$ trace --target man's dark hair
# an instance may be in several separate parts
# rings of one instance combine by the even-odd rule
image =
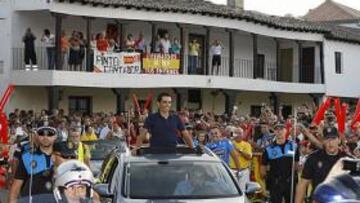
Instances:
[[[171,95],[169,93],[163,92],[159,94],[157,98],[157,101],[160,102],[161,102],[162,98],[165,97],[171,97]]]
[[[50,33],[49,29],[45,29],[44,32],[45,35],[50,35]]]

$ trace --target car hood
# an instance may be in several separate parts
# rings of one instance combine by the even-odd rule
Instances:
[[[123,202],[128,203],[224,203],[222,202],[231,203],[245,203],[245,201],[244,197],[238,197],[234,198],[228,198],[210,199],[196,199],[190,200],[192,199],[173,200],[148,200],[142,199],[132,200],[128,200],[128,199]]]

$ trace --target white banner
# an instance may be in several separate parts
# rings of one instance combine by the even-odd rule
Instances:
[[[114,52],[101,52],[96,50],[95,52],[94,50],[94,72],[114,73],[127,74],[140,74],[141,72],[141,55],[140,53],[132,52],[122,52],[118,53]]]

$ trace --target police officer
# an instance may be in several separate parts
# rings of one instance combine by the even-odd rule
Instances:
[[[22,153],[19,162],[18,168],[16,171],[13,184],[12,185],[9,194],[9,203],[14,203],[20,194],[22,197],[36,194],[51,193],[52,191],[52,184],[51,184],[53,172],[53,163],[51,160],[51,154],[53,149],[53,145],[56,139],[57,132],[55,128],[51,126],[42,126],[37,128],[35,138],[37,145],[38,146]]]
[[[347,156],[339,150],[340,141],[338,131],[335,127],[326,127],[323,131],[323,149],[317,151],[309,155],[309,156],[305,163],[301,179],[297,187],[295,203],[302,203],[305,195],[306,189],[311,182],[313,190],[321,183],[323,182],[331,169],[336,162],[342,157]]]
[[[267,185],[270,192],[270,198],[272,203],[282,203],[284,199],[286,203],[291,203],[291,192],[292,181],[295,181],[296,179],[295,171],[293,171],[293,163],[295,169],[299,160],[299,155],[296,143],[292,141],[286,139],[286,131],[284,123],[279,123],[274,126],[275,134],[275,140],[273,143],[266,147],[263,155],[262,160],[261,172],[262,176],[267,178]]]

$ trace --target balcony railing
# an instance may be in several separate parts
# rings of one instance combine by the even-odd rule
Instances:
[[[254,79],[261,79],[274,81],[278,81],[276,63],[272,62],[266,62],[262,65],[263,67],[263,73],[259,74],[254,78],[254,74],[253,60],[244,59],[238,58],[234,58],[234,70],[233,75],[234,77]],[[229,76],[230,72],[229,73],[230,67],[229,68],[230,61],[229,57],[221,57],[221,65],[217,73],[215,70],[212,73],[212,66],[210,58],[209,61],[209,70],[206,72],[210,75],[223,76]],[[25,70],[24,55],[24,48],[13,48],[13,70]],[[47,55],[46,47],[36,47],[35,51],[37,56],[38,68],[40,70],[49,70]],[[89,71],[86,67],[86,59],[87,61],[86,50],[85,55],[81,60],[81,65],[75,69],[68,64],[69,54],[65,54],[64,62],[62,66],[62,70],[69,71]],[[205,75],[205,65],[206,61],[200,56],[197,63],[197,69],[195,74],[201,75]],[[182,68],[183,72],[182,74],[189,74],[188,69],[188,57],[185,55]],[[139,73],[145,73],[144,68]],[[294,68],[293,71],[298,71],[298,68]]]

